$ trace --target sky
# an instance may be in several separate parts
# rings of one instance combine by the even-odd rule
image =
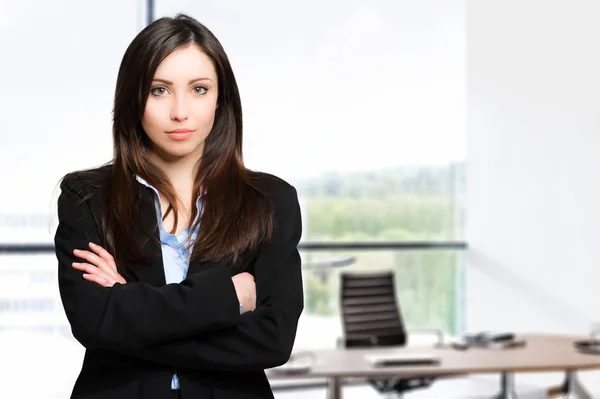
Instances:
[[[375,170],[410,164],[443,164],[465,158],[465,1],[432,0],[372,1],[309,0],[300,2],[230,0],[216,1],[155,0],[157,17],[186,12],[208,26],[221,41],[231,61],[240,90],[244,112],[244,150],[246,165],[293,181],[331,171]],[[101,2],[3,0],[0,4],[0,53],[7,57],[0,67],[4,80],[0,98],[0,179],[4,187],[16,187],[13,194],[0,196],[0,205],[18,212],[47,212],[54,204],[58,181],[68,171],[99,165],[111,158],[111,115],[113,91],[121,58],[130,41],[144,25],[144,1],[109,0]]]

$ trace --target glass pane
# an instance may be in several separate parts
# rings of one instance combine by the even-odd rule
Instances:
[[[4,0],[0,3],[0,46],[3,79],[0,100],[0,184],[5,190],[0,198],[0,244],[52,243],[59,179],[69,171],[96,166],[110,160],[112,153],[111,122],[112,99],[120,60],[127,45],[144,23],[142,1],[107,0],[100,2],[84,2],[73,0],[42,1]],[[58,293],[56,257],[52,254],[29,256],[0,254],[0,368],[3,383],[0,387],[0,398],[68,398],[82,364],[84,348],[72,338]]]
[[[244,108],[245,160],[249,167],[276,174],[296,185],[302,200],[305,217],[304,241],[389,240],[442,240],[462,238],[465,140],[465,0],[327,1],[308,0],[300,3],[234,0],[224,1],[157,0],[157,17],[174,15],[183,10],[209,27],[222,42],[231,60],[240,88]]]
[[[76,378],[80,370],[85,349],[72,337],[70,327],[63,310],[58,290],[57,277],[57,261],[53,253],[45,255],[0,255],[0,354],[0,367],[5,383],[0,386],[0,397],[65,398],[69,397]],[[31,385],[31,375],[36,375],[36,383]]]
[[[0,183],[3,188],[13,187],[13,195],[2,195],[0,199],[0,226],[33,225],[48,230],[51,215],[55,213],[59,179],[69,171],[97,166],[110,160],[112,156],[111,116],[113,98],[118,68],[127,44],[143,26],[138,1],[109,0],[100,2],[83,2],[74,0],[44,1],[3,0],[0,4],[0,54],[5,56],[2,63],[3,85],[0,97]],[[38,237],[24,237],[25,242],[36,242]]]
[[[448,334],[453,334],[462,331],[462,279],[463,267],[461,251],[448,250],[380,251],[354,251],[311,252],[303,252],[304,272],[305,308],[300,325],[295,348],[326,347],[334,347],[337,338],[342,334],[342,322],[340,318],[340,273],[346,272],[393,271],[395,278],[395,286],[397,302],[407,330],[424,329],[438,329]]]

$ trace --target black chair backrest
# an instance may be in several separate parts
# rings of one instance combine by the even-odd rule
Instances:
[[[340,301],[342,322],[343,326],[345,347],[389,346],[406,344],[406,332],[402,318],[396,299],[393,271],[385,272],[341,272]]]

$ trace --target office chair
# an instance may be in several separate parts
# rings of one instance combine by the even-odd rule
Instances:
[[[391,270],[382,272],[341,272],[340,298],[341,316],[344,335],[340,343],[344,348],[358,348],[392,346],[405,346],[407,341],[407,333],[396,298],[394,274]],[[404,393],[413,389],[429,387],[434,382],[434,377],[421,377],[368,380],[370,384],[380,393],[395,393],[399,398]],[[440,336],[438,333],[438,345]]]

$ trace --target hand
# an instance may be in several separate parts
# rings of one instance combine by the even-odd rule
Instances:
[[[235,288],[239,303],[242,305],[242,312],[244,313],[255,310],[256,306],[256,290],[254,278],[250,273],[244,272],[231,277]]]
[[[100,246],[89,242],[89,247],[95,253],[85,250],[80,250],[76,249],[73,251],[74,255],[90,263],[80,263],[74,262],[71,267],[84,272],[83,276],[86,280],[94,282],[103,287],[112,287],[115,283],[126,284],[126,280],[118,273],[116,265],[113,256]]]

